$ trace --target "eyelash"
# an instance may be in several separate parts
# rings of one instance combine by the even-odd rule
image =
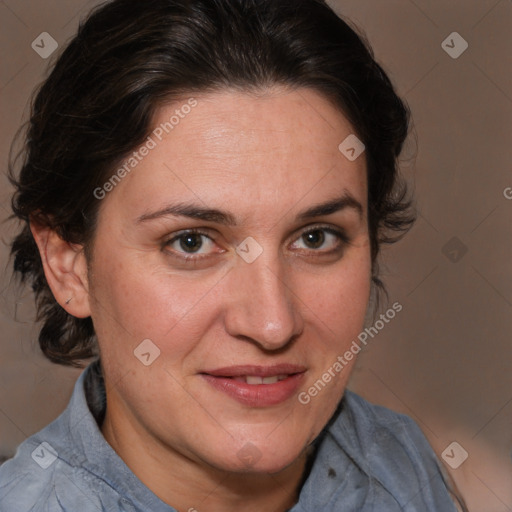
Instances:
[[[324,251],[313,249],[301,249],[300,251],[316,253],[315,257],[320,257],[342,251],[346,246],[350,245],[351,240],[346,234],[344,230],[336,229],[331,227],[319,225],[311,227],[302,232],[296,240],[310,233],[321,232],[333,235],[338,239],[337,247],[328,251]],[[209,233],[196,228],[192,228],[179,232],[169,239],[163,242],[163,249],[165,250],[175,242],[188,235],[202,235],[214,242]],[[171,250],[167,252],[181,259],[191,263],[200,261],[211,256],[211,253],[199,255],[195,253],[189,253]]]

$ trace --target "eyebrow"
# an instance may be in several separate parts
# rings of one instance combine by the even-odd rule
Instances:
[[[345,209],[354,209],[358,214],[361,219],[363,216],[363,208],[360,202],[347,192],[342,196],[309,208],[297,215],[297,220],[306,220],[312,218],[329,215]]]
[[[157,211],[143,214],[137,218],[137,223],[143,222],[167,216],[182,216],[194,219],[232,226],[237,224],[235,216],[232,213],[216,209],[208,208],[192,203],[179,203],[169,205]],[[347,192],[342,196],[313,206],[299,213],[295,218],[302,221],[318,217],[330,215],[339,211],[347,209],[352,209],[356,211],[361,219],[363,215],[363,208],[360,202]]]

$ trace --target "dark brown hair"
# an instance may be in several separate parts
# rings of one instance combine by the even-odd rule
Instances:
[[[15,216],[22,221],[22,229],[13,242],[14,269],[24,281],[29,281],[36,295],[38,319],[43,321],[38,340],[44,354],[54,362],[75,365],[96,354],[96,340],[92,320],[72,317],[56,302],[46,281],[39,253],[29,228],[29,220],[34,219],[54,229],[64,240],[91,248],[99,202],[92,192],[109,178],[118,162],[143,142],[150,132],[153,114],[162,103],[179,96],[230,88],[246,91],[263,90],[273,85],[284,85],[291,88],[309,87],[319,92],[341,109],[366,147],[369,217],[373,283],[383,289],[378,276],[377,258],[381,244],[396,241],[414,221],[410,203],[398,172],[397,160],[408,131],[408,111],[362,37],[320,0],[115,0],[93,10],[57,60],[51,72],[34,97],[30,120],[21,156],[10,164],[10,178],[15,187],[12,205]]]

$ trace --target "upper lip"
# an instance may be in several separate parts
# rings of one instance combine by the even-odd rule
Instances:
[[[288,375],[306,372],[306,366],[285,363],[268,366],[248,365],[241,365],[219,368],[211,370],[203,371],[200,373],[220,377],[236,377],[249,376],[268,377],[278,375]]]

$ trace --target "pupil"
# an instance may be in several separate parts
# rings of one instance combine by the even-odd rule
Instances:
[[[202,244],[201,236],[197,234],[187,234],[182,237],[180,241],[180,245],[183,250],[187,252],[193,252],[201,248]]]
[[[318,230],[317,231],[313,231],[308,233],[303,236],[305,236],[305,240],[308,245],[315,248],[319,247],[323,244],[324,240],[324,234],[322,231]]]

